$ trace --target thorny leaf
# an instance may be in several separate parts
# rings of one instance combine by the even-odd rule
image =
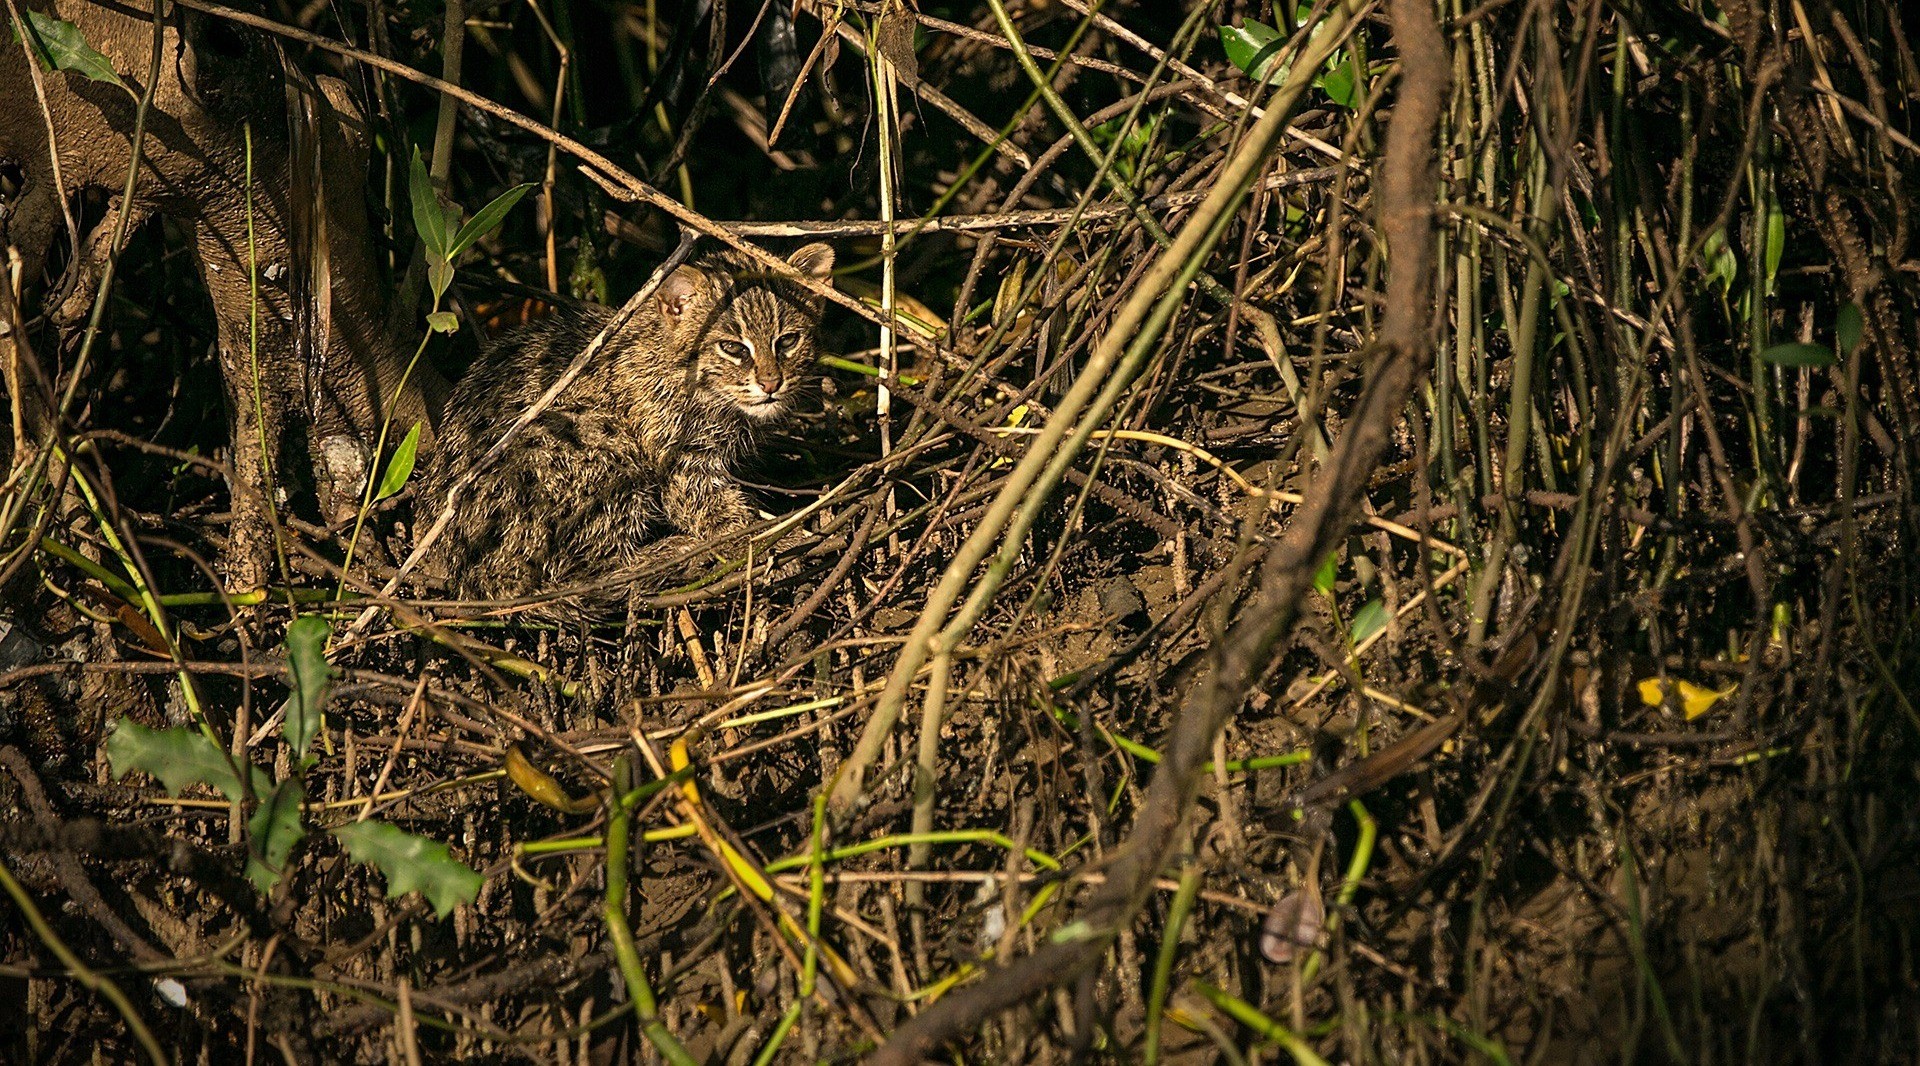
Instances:
[[[305,797],[303,780],[298,776],[290,776],[262,798],[260,805],[248,823],[249,853],[247,875],[261,894],[267,894],[284,873],[293,849],[306,834],[301,822],[301,805]]]
[[[106,57],[88,44],[81,30],[73,24],[30,9],[25,11],[31,46],[49,70],[63,70],[77,72],[93,81],[111,84],[131,93],[130,89],[112,68]]]
[[[392,825],[374,820],[341,826],[332,831],[355,861],[376,866],[387,878],[389,899],[418,889],[434,907],[437,916],[443,918],[457,905],[473,902],[484,880],[480,874],[454,858],[445,844],[408,833]]]
[[[205,784],[216,788],[236,803],[247,795],[233,763],[207,736],[187,726],[155,730],[123,718],[105,740],[105,750],[116,780],[137,769],[158,778],[169,794],[176,795],[189,784]],[[263,771],[243,763],[250,774],[254,795],[265,795],[272,783]]]
[[[289,626],[285,637],[292,693],[285,719],[284,734],[296,758],[304,758],[321,726],[324,705],[331,676],[331,668],[325,656],[325,649],[330,630],[327,622],[316,616],[308,615],[295,619]]]

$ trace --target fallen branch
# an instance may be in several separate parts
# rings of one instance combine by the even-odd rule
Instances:
[[[1303,597],[1321,560],[1339,544],[1357,515],[1369,477],[1389,447],[1400,413],[1431,358],[1429,337],[1435,132],[1449,80],[1446,49],[1428,0],[1392,0],[1390,9],[1401,68],[1398,102],[1390,124],[1379,186],[1378,223],[1390,256],[1386,306],[1375,341],[1376,361],[1365,392],[1295,522],[1266,560],[1257,594],[1216,647],[1209,673],[1181,711],[1130,835],[1115,852],[1105,884],[1092,895],[1080,917],[1065,928],[1078,934],[1059,938],[962,991],[951,994],[901,1027],[871,1061],[878,1066],[910,1066],[993,1015],[1053,987],[1076,981],[1104,956],[1121,931],[1130,926],[1171,857],[1186,844],[1186,824],[1214,738],[1268,670],[1282,641],[1291,633]],[[1250,149],[1277,133],[1271,118],[1287,110],[1275,104],[1248,140]]]

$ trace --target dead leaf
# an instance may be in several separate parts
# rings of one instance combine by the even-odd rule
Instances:
[[[875,45],[884,61],[892,67],[899,83],[910,90],[918,87],[918,67],[914,44],[916,21],[903,7],[888,6],[880,17],[875,30]]]
[[[169,643],[164,636],[151,622],[132,606],[124,604],[118,604],[115,609],[115,618],[136,637],[146,649],[160,656],[167,656],[171,654]]]
[[[830,70],[835,64],[838,58],[841,46],[840,39],[834,29],[838,21],[837,16],[833,23],[829,24],[825,32],[826,34],[821,50],[821,64],[823,70]]]
[[[1284,964],[1317,947],[1325,928],[1325,909],[1316,886],[1307,885],[1285,895],[1271,908],[1263,924],[1260,942],[1261,954],[1270,962]]]

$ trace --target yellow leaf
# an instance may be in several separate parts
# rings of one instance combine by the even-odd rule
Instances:
[[[600,804],[597,795],[578,798],[570,797],[559,782],[532,764],[519,744],[513,744],[508,747],[505,759],[505,770],[508,777],[517,787],[539,802],[560,811],[577,814],[586,813],[597,808]]]
[[[906,293],[896,291],[894,299],[895,312],[900,326],[906,331],[924,340],[936,339],[946,332],[946,322],[923,302]],[[835,280],[836,286],[854,296],[868,306],[878,310],[881,305],[881,290],[879,286],[861,279],[847,278]]]
[[[1194,1031],[1201,1031],[1201,1017],[1195,1012],[1176,1005],[1169,1005],[1165,1010],[1165,1017],[1169,1020],[1182,1027]]]
[[[1642,702],[1651,707],[1660,707],[1666,704],[1667,686],[1671,686],[1686,719],[1690,721],[1699,717],[1737,690],[1737,684],[1722,690],[1707,689],[1684,680],[1664,682],[1657,678],[1646,678],[1637,683],[1637,690]]]
[[[1012,270],[1001,278],[996,294],[992,315],[992,321],[1001,322],[1017,312],[1023,290],[1027,263],[1023,258],[1014,261]]]
[[[1025,404],[1020,404],[1011,411],[1005,424],[1011,428],[1019,428],[1026,422],[1029,414],[1029,407]],[[1011,458],[1003,456],[995,459],[989,465],[989,469],[999,469],[1011,466],[1013,461]]]

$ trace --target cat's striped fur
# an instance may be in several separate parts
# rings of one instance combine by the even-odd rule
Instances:
[[[704,545],[751,522],[755,514],[730,472],[756,448],[756,430],[783,417],[813,365],[813,336],[822,305],[816,294],[763,272],[738,252],[710,253],[677,270],[577,377],[460,496],[454,520],[432,553],[432,566],[463,599],[496,599],[562,591],[549,615],[608,615],[624,605],[633,577],[696,545]],[[560,375],[616,313],[607,308],[569,310],[496,339],[453,391],[421,496],[436,515],[448,489]],[[832,249],[814,243],[788,257],[798,271],[824,278],[831,269]]]

